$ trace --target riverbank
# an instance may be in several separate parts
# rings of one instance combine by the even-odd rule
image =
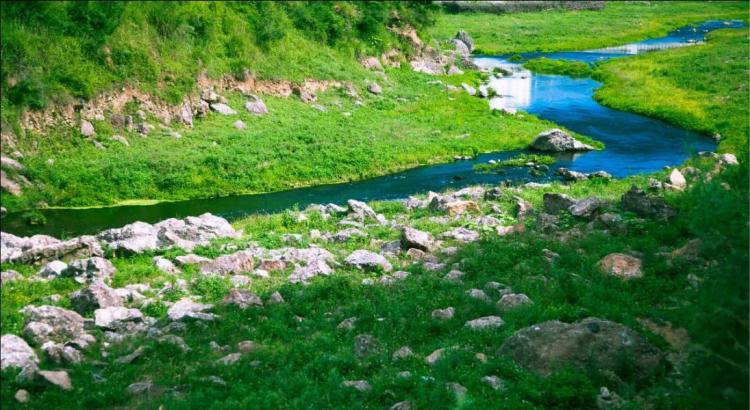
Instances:
[[[621,180],[591,180],[562,185],[480,188],[438,194],[433,203],[417,198],[402,202],[355,203],[346,208],[324,206],[246,218],[232,225],[239,235],[212,221],[209,231],[228,236],[185,250],[195,235],[171,248],[155,247],[134,255],[106,252],[110,265],[99,263],[85,274],[55,276],[54,269],[18,263],[3,265],[1,333],[23,335],[34,343],[21,308],[29,304],[80,310],[83,316],[98,318],[87,330],[97,341],[55,357],[55,343],[35,352],[42,358],[39,368],[66,372],[24,380],[15,369],[3,372],[2,402],[8,404],[25,397],[28,406],[66,408],[111,406],[180,408],[221,401],[231,407],[312,407],[351,408],[353,404],[380,408],[406,401],[412,406],[442,408],[446,405],[568,407],[590,407],[602,399],[639,407],[658,404],[670,408],[700,407],[721,402],[734,409],[746,402],[747,373],[740,371],[748,353],[730,342],[748,338],[743,313],[747,308],[747,229],[712,221],[747,221],[747,209],[734,204],[747,202],[746,164],[733,165],[705,157],[682,169],[686,191],[654,189],[645,175]],[[504,345],[526,326],[548,327],[550,319],[572,324],[587,317],[597,317],[597,334],[608,338],[609,326],[620,326],[640,348],[625,360],[600,350],[597,365],[587,365],[586,342],[574,343],[550,376],[543,377],[530,357],[504,354]],[[74,312],[57,310],[34,318],[39,324],[65,313],[73,322],[54,322],[57,342],[64,342],[77,331]],[[112,246],[149,246],[145,239],[122,230],[117,236],[100,236]],[[96,287],[87,283],[98,278],[106,283],[86,305],[77,290]],[[613,272],[600,262],[613,254],[628,264]],[[105,316],[116,299],[127,308],[127,316]],[[662,182],[679,180],[669,171],[653,176]],[[110,286],[126,298],[104,299]],[[628,194],[633,184],[650,193]],[[537,340],[526,348],[543,349],[544,340]],[[54,385],[48,380],[69,380],[70,385]],[[419,230],[406,237],[402,226]],[[556,332],[555,343],[568,336]]]

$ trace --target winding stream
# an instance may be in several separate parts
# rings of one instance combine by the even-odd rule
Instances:
[[[617,177],[656,171],[665,166],[674,166],[684,162],[693,152],[715,149],[715,143],[709,138],[651,118],[607,108],[593,100],[593,93],[601,84],[589,78],[577,79],[554,75],[534,75],[505,59],[509,56],[482,56],[474,59],[481,67],[503,67],[512,69],[514,75],[493,80],[488,84],[503,97],[490,100],[491,108],[519,109],[564,126],[569,129],[603,142],[606,146],[605,150],[574,155],[561,155],[551,168],[563,167],[582,172],[604,170]],[[88,234],[138,221],[151,223],[173,217],[179,218],[209,212],[230,219],[253,213],[279,211],[296,206],[302,208],[311,203],[341,203],[351,198],[362,200],[382,200],[404,198],[415,193],[480,184],[496,184],[507,179],[521,182],[550,180],[554,176],[531,177],[527,168],[509,168],[503,175],[474,172],[473,165],[495,159],[507,159],[522,151],[483,154],[471,160],[421,167],[380,177],[350,183],[316,186],[272,193],[169,202],[145,206],[124,206],[84,209],[49,209],[41,210],[47,221],[45,225],[29,225],[19,213],[8,214],[2,220],[2,231],[25,236],[40,233],[61,237]],[[664,37],[605,49],[576,52],[532,53],[522,54],[524,58],[544,57],[592,62],[636,54],[641,52],[695,44],[704,40],[705,33],[715,29],[744,27],[740,21],[710,21],[701,25],[682,28]]]

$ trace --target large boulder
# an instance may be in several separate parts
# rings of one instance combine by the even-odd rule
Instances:
[[[0,263],[22,263],[29,264],[44,263],[55,260],[66,260],[96,256],[101,256],[103,252],[99,243],[93,236],[82,236],[64,241],[45,235],[35,235],[31,237],[18,237],[8,233],[0,232]]]
[[[89,286],[75,292],[70,295],[70,300],[73,310],[81,314],[85,314],[92,311],[103,308],[121,306],[123,305],[123,300],[116,291],[100,281],[96,281]]]
[[[29,305],[22,309],[21,312],[28,315],[28,320],[23,332],[27,339],[32,341],[34,344],[41,345],[48,341],[54,341],[64,343],[75,340],[85,334],[84,327],[84,320],[82,316],[73,311],[58,307],[46,305],[38,306]]]
[[[137,324],[144,321],[144,315],[140,310],[132,308],[127,308],[120,306],[112,306],[109,307],[98,309],[94,312],[95,321],[95,325],[100,328],[112,330],[123,330],[130,329],[132,324]]]
[[[201,273],[206,274],[215,274],[219,275],[238,274],[253,271],[254,261],[252,252],[248,251],[240,251],[235,253],[218,257],[212,261],[201,266]]]
[[[556,320],[544,322],[521,329],[505,341],[498,351],[499,355],[509,357],[521,366],[532,372],[541,376],[547,376],[560,367],[571,366],[583,369],[593,365],[602,373],[615,375],[623,380],[645,380],[661,367],[663,356],[662,352],[637,333],[621,324],[597,318],[587,318],[574,323],[564,323]],[[628,360],[629,366],[622,366],[624,358]]]
[[[5,334],[0,339],[0,370],[4,371],[9,368],[18,368],[26,372],[32,372],[36,371],[39,361],[39,359],[33,349],[21,338],[12,334]]]
[[[633,185],[630,190],[623,195],[621,199],[621,204],[624,209],[638,214],[639,216],[663,220],[669,219],[675,215],[676,211],[665,202],[663,198],[656,196],[650,195]]]
[[[539,134],[530,145],[530,148],[539,151],[559,152],[574,151],[585,151],[592,150],[594,148],[577,140],[565,132],[559,129],[550,129]]]
[[[433,248],[435,244],[434,238],[432,234],[428,232],[422,231],[409,227],[403,227],[401,242],[404,249],[414,248],[422,250],[429,253]]]
[[[576,200],[567,195],[558,193],[545,193],[543,196],[543,204],[545,212],[551,214],[557,214],[564,211],[567,211],[576,204]]]
[[[349,255],[346,259],[346,263],[360,269],[364,269],[366,270],[379,268],[386,272],[390,272],[393,268],[386,258],[376,253],[365,250],[356,250]]]

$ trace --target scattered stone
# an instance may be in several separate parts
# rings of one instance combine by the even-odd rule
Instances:
[[[675,215],[676,211],[665,202],[663,198],[649,195],[639,188],[632,186],[630,190],[622,196],[621,201],[623,209],[633,212],[643,217],[648,217],[663,220],[669,219]]]
[[[675,168],[669,175],[667,181],[671,186],[678,190],[684,190],[687,186],[687,182],[684,176],[679,170]]]
[[[458,383],[453,382],[449,382],[445,384],[445,386],[447,390],[453,393],[457,396],[462,397],[466,395],[467,391],[466,387],[465,387]]]
[[[143,322],[144,316],[140,310],[133,308],[127,308],[120,306],[113,306],[97,309],[94,313],[95,318],[94,321],[95,325],[100,328],[114,330],[123,330],[129,328],[129,323],[138,323]]]
[[[384,257],[375,253],[365,250],[356,250],[349,255],[346,259],[346,263],[359,269],[374,269],[379,268],[386,272],[392,271],[393,267]]]
[[[402,233],[401,242],[404,249],[415,248],[429,253],[433,248],[435,244],[434,238],[431,233],[419,230],[409,227],[404,227]]]
[[[12,334],[5,334],[0,339],[0,370],[4,371],[9,368],[20,368],[24,374],[33,374],[38,368],[39,359],[33,349],[21,338]]]
[[[429,365],[431,366],[438,362],[443,356],[445,352],[445,348],[439,348],[434,351],[429,355],[425,358],[425,362]]]
[[[181,270],[174,265],[174,263],[167,259],[162,256],[155,256],[153,259],[154,264],[159,271],[169,274],[180,274]]]
[[[242,358],[242,354],[240,353],[231,353],[227,355],[218,360],[217,363],[224,365],[231,365],[236,363]]]
[[[116,135],[112,135],[110,138],[110,140],[119,142],[125,146],[129,146],[130,145],[128,141],[124,136],[118,134]]]
[[[460,41],[465,44],[466,47],[468,48],[469,52],[473,51],[474,47],[474,42],[470,35],[466,32],[463,30],[461,30],[456,34],[455,39]]]
[[[481,381],[486,384],[490,386],[493,390],[501,390],[505,388],[505,382],[500,378],[494,375],[488,375],[490,376],[485,376],[481,378]]]
[[[443,237],[448,238],[452,238],[460,242],[464,243],[468,243],[473,242],[479,240],[480,236],[478,232],[474,231],[462,227],[458,227],[442,234]]]
[[[267,302],[269,304],[281,304],[285,303],[285,301],[282,295],[281,295],[278,291],[271,294]]]
[[[464,272],[457,270],[454,269],[447,273],[444,278],[447,280],[454,281],[460,281],[461,279],[465,274]]]
[[[561,256],[559,254],[549,250],[550,249],[543,249],[542,252],[543,257],[550,263],[552,263]]]
[[[570,366],[585,368],[589,365],[595,365],[600,372],[614,374],[624,379],[645,380],[661,366],[663,356],[662,352],[637,333],[621,324],[597,318],[589,318],[570,324],[557,321],[548,321],[522,329],[506,340],[500,348],[498,354],[509,357],[521,366],[532,372],[545,377],[559,367]],[[621,364],[623,355],[629,357],[629,365],[625,372]]]
[[[360,62],[360,63],[365,69],[379,71],[383,71],[383,67],[381,63],[378,59],[379,58],[371,56],[369,57],[363,58]]]
[[[68,267],[67,263],[57,260],[46,263],[37,273],[37,275],[44,278],[55,278],[60,277],[63,273]]]
[[[356,335],[354,347],[354,354],[359,358],[363,358],[371,355],[377,353],[380,349],[380,345],[378,341],[371,335],[366,334]]]
[[[570,151],[582,151],[593,150],[593,147],[582,143],[560,129],[550,129],[539,134],[530,145],[530,148],[541,151],[561,152]]]
[[[240,251],[235,253],[218,257],[212,261],[204,264],[201,267],[201,274],[208,274],[223,275],[234,274],[239,274],[253,271],[254,260],[252,251]]]
[[[507,311],[523,305],[528,305],[533,304],[530,298],[526,295],[522,293],[509,293],[502,296],[500,300],[498,301],[497,306],[501,311]]]
[[[560,167],[556,172],[556,174],[562,176],[565,180],[572,181],[583,181],[589,179],[589,175],[581,172],[573,171],[563,167]]]
[[[241,309],[245,309],[251,306],[255,306],[262,307],[263,305],[261,298],[255,294],[247,290],[234,288],[230,289],[229,293],[223,300],[222,304],[230,304],[237,305]]]
[[[728,153],[724,153],[726,154],[721,154],[719,157],[720,163],[726,165],[739,165],[739,162],[737,158],[734,154]]]
[[[28,314],[28,322],[23,332],[24,336],[35,344],[40,346],[50,340],[62,342],[72,341],[84,335],[84,319],[76,312],[58,307],[46,305],[38,306],[29,305],[21,309],[21,313]]]
[[[396,403],[388,409],[391,410],[411,410],[412,406],[410,402],[408,401],[402,401]]]
[[[101,257],[92,257],[85,259],[77,260],[70,263],[66,269],[61,273],[60,277],[73,277],[78,283],[90,283],[94,281],[110,281],[116,270],[113,264],[108,260]]]
[[[344,320],[338,324],[336,328],[342,330],[350,330],[354,329],[358,320],[356,317],[351,317]]]
[[[484,291],[480,289],[473,288],[466,291],[466,295],[470,297],[471,298],[479,300],[486,302],[490,302],[490,298]]]
[[[342,382],[342,387],[348,387],[353,388],[361,392],[367,392],[372,390],[372,386],[365,380],[347,380]]]
[[[470,96],[473,96],[477,94],[477,92],[475,88],[465,83],[462,83],[461,86]]]
[[[237,343],[237,348],[239,352],[243,354],[247,354],[257,350],[258,346],[254,341],[246,340]]]
[[[382,88],[376,83],[372,83],[368,85],[368,91],[373,94],[378,95],[382,94]]]
[[[604,273],[608,273],[625,280],[635,278],[639,278],[643,276],[641,269],[642,265],[642,261],[638,258],[628,255],[620,253],[613,253],[606,256],[601,260],[599,262],[599,267]]]
[[[447,307],[449,308],[439,309],[433,310],[431,315],[433,319],[444,320],[448,320],[453,318],[455,313],[455,309],[452,307]]]
[[[30,397],[28,391],[23,389],[20,389],[15,393],[14,398],[20,403],[27,403]]]
[[[17,280],[18,280],[24,277],[18,272],[14,270],[6,270],[8,271],[4,271],[0,272],[0,285]]]
[[[458,68],[455,64],[452,64],[449,68],[447,72],[448,75],[460,75],[464,74],[464,72]]]
[[[81,120],[80,128],[80,132],[82,136],[87,137],[93,137],[96,133],[93,124],[87,120],[83,119],[84,120]]]
[[[211,103],[210,106],[211,109],[216,112],[223,115],[233,115],[238,113],[226,104],[224,103]]]
[[[246,125],[242,120],[238,120],[234,122],[233,125],[236,129],[246,129]]]
[[[620,396],[615,393],[610,391],[607,387],[601,387],[599,393],[596,398],[597,409],[605,410],[606,409],[617,409],[623,406],[624,402]]]
[[[145,346],[140,346],[132,352],[126,355],[122,356],[115,360],[116,363],[123,364],[128,364],[132,363],[144,354],[147,350]]]
[[[477,319],[471,320],[466,322],[465,326],[473,330],[481,330],[500,327],[505,323],[499,316],[486,316]]]
[[[576,201],[574,205],[569,208],[570,213],[574,216],[587,218],[592,216],[600,209],[606,205],[606,203],[598,198],[594,197],[590,197],[582,200]]]
[[[103,255],[102,248],[94,236],[83,236],[62,241],[46,235],[37,235],[22,238],[5,232],[0,232],[0,263],[12,263],[39,264],[57,260],[64,260]]]
[[[43,370],[38,372],[38,373],[43,379],[49,383],[58,387],[64,390],[72,390],[72,384],[69,376],[67,372],[62,370],[58,371],[47,371]]]
[[[409,346],[403,346],[400,348],[392,354],[392,359],[395,360],[399,360],[408,358],[414,355],[413,351],[412,350]]]
[[[334,242],[345,242],[355,237],[367,237],[367,234],[356,228],[347,228],[336,233],[327,238]]]
[[[575,200],[567,195],[558,193],[545,193],[543,196],[544,211],[550,214],[558,214],[563,211],[567,211],[576,204]]]
[[[73,310],[81,314],[85,314],[102,308],[123,306],[123,299],[116,291],[100,281],[96,281],[89,286],[75,292],[70,295],[70,302]]]
[[[183,298],[171,306],[168,310],[167,314],[170,320],[175,321],[182,320],[186,318],[191,318],[201,320],[215,320],[216,315],[209,313],[205,313],[204,311],[212,308],[214,305],[197,303],[189,298]]]
[[[260,116],[267,114],[269,111],[263,101],[257,96],[251,96],[252,100],[247,101],[244,106],[247,111],[255,115]]]
[[[177,256],[175,259],[178,265],[183,266],[193,264],[197,264],[202,265],[212,261],[211,259],[193,254],[188,254],[186,255]]]
[[[516,215],[519,220],[523,220],[527,216],[530,214],[533,209],[533,205],[529,202],[522,198],[515,196],[516,202]]]

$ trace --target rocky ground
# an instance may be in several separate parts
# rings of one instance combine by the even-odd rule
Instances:
[[[90,407],[113,401],[133,407],[218,399],[217,393],[239,401],[237,386],[253,385],[237,367],[273,383],[254,393],[260,407],[274,407],[299,390],[278,385],[289,371],[319,380],[290,378],[290,384],[313,385],[333,395],[334,408],[357,402],[364,407],[417,408],[437,400],[483,406],[505,402],[545,405],[562,399],[567,407],[594,406],[601,408],[650,404],[649,386],[679,379],[690,339],[687,330],[664,319],[702,286],[702,271],[716,268],[714,258],[704,254],[702,240],[682,233],[660,240],[642,233],[665,229],[681,216],[674,202],[696,186],[719,182],[723,170],[738,166],[734,156],[705,153],[694,165],[666,171],[661,178],[632,178],[626,181],[581,177],[579,182],[469,188],[393,202],[313,205],[303,210],[248,218],[233,224],[210,214],[149,224],[138,222],[94,235],[61,240],[40,234],[26,239],[2,232],[2,343],[3,403],[52,404],[76,407],[69,398],[80,396]],[[534,379],[552,383],[570,372],[588,372],[596,370],[571,397],[534,396],[528,385]],[[289,404],[292,408],[310,405],[301,394]],[[689,274],[664,274],[690,265]],[[106,392],[94,395],[91,382]]]

